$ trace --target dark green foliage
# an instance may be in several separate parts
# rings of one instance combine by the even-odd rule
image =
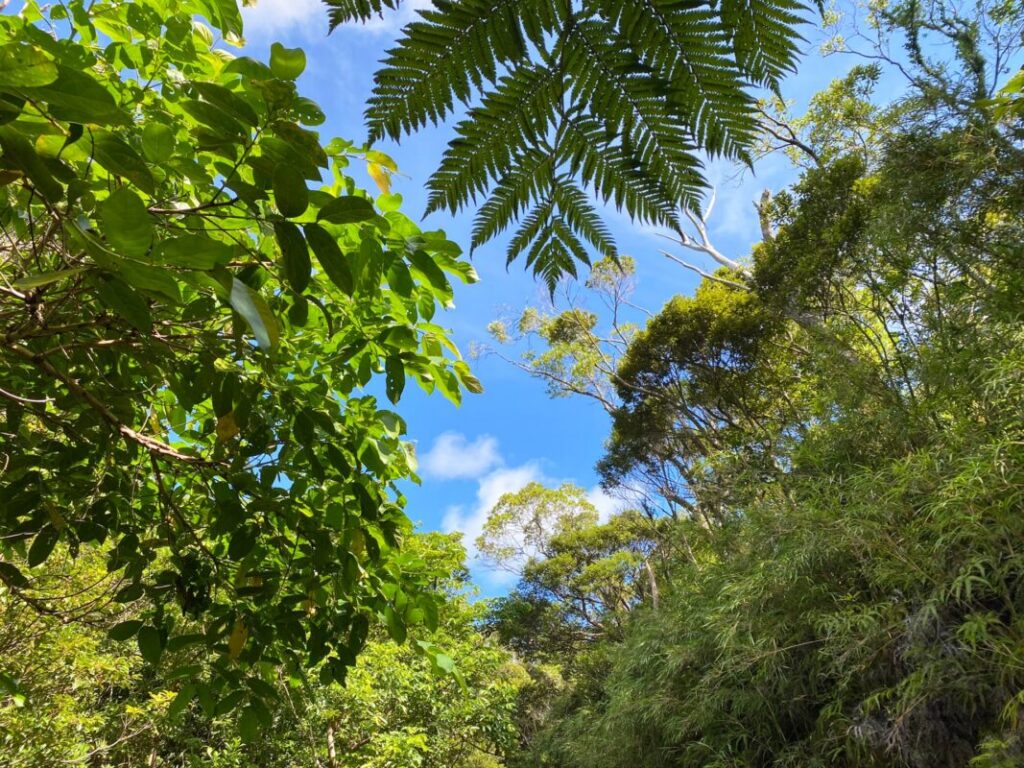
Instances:
[[[611,203],[638,219],[678,228],[678,207],[693,207],[705,187],[697,149],[732,158],[745,158],[756,128],[749,85],[775,86],[796,61],[797,27],[806,8],[797,0],[729,1],[717,5],[679,0],[587,0],[577,3],[560,0],[440,0],[407,28],[377,74],[375,90],[367,111],[371,140],[387,136],[395,139],[446,118],[465,105],[469,108],[431,181],[428,212],[444,208],[454,212],[478,203],[473,246],[479,246],[514,224],[519,225],[508,252],[509,261],[525,253],[528,265],[552,287],[561,275],[574,274],[576,262],[589,263],[589,248],[604,257],[616,250],[589,197]],[[367,17],[366,4],[327,0],[333,24]]]

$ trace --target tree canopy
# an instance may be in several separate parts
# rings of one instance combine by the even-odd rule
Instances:
[[[240,10],[233,1],[150,0],[128,3],[101,1],[42,7],[30,2],[19,15],[0,15],[0,207],[2,410],[0,509],[0,580],[41,615],[65,615],[58,596],[41,589],[34,575],[54,553],[99,545],[106,552],[108,593],[94,608],[116,623],[110,635],[134,642],[151,665],[197,643],[219,659],[192,692],[252,706],[263,715],[261,677],[279,665],[298,675],[315,664],[323,677],[342,681],[378,618],[400,642],[412,628],[437,626],[436,598],[422,589],[438,574],[398,546],[411,530],[396,482],[416,476],[402,416],[380,401],[398,402],[408,381],[458,402],[464,388],[480,389],[442,327],[432,322],[437,307],[452,304],[451,278],[472,282],[476,274],[442,232],[424,232],[399,211],[400,196],[361,191],[344,171],[351,161],[394,169],[390,158],[316,133],[325,114],[294,85],[305,66],[304,52],[274,44],[268,64],[214,45],[215,32],[229,43],[241,34]]]

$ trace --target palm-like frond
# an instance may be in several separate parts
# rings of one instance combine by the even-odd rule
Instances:
[[[443,208],[453,212],[479,204],[472,233],[475,248],[519,222],[509,246],[509,260],[525,253],[528,264],[551,285],[563,274],[575,274],[575,262],[587,261],[588,247],[603,255],[615,253],[615,246],[593,200],[611,204],[639,220],[677,228],[680,208],[695,206],[706,186],[699,151],[743,160],[756,132],[751,86],[776,86],[797,59],[798,27],[806,8],[800,0],[433,0],[433,7],[408,27],[384,60],[366,114],[372,140],[387,136],[396,140],[463,107],[468,110],[430,183],[428,213]],[[401,0],[327,0],[333,24],[363,18]]]

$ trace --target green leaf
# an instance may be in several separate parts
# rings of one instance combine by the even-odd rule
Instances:
[[[63,198],[64,190],[41,160],[32,144],[25,139],[13,125],[2,125],[0,129],[0,147],[4,161],[22,172],[45,199],[55,202]]]
[[[357,196],[343,196],[332,200],[322,207],[317,216],[317,221],[327,221],[331,223],[340,224],[356,223],[372,219],[377,215],[372,203],[365,198]]]
[[[223,86],[213,83],[196,81],[191,83],[191,87],[207,101],[233,117],[242,121],[250,127],[256,127],[260,120],[252,107],[243,97]]]
[[[405,369],[404,364],[400,357],[395,355],[387,358],[385,363],[386,383],[386,395],[391,402],[397,404],[405,387]]]
[[[52,552],[60,536],[60,531],[51,524],[47,523],[39,531],[33,541],[27,556],[27,563],[30,568],[42,564],[49,556]]]
[[[473,394],[480,394],[484,392],[483,387],[479,380],[473,375],[468,365],[463,361],[460,360],[455,362],[453,367],[458,378],[466,389]]]
[[[57,65],[51,61],[41,49],[25,43],[15,43],[0,46],[0,86],[27,87],[45,86],[57,79],[58,73]]]
[[[152,327],[152,318],[147,300],[132,288],[116,278],[109,278],[98,282],[97,292],[101,302],[107,307],[126,320],[136,329],[146,333]]]
[[[175,138],[174,133],[170,127],[162,123],[156,122],[147,122],[143,129],[141,139],[144,156],[152,163],[158,164],[168,160],[173,154],[175,146]]]
[[[153,177],[143,158],[130,146],[112,133],[105,131],[94,131],[92,144],[94,156],[97,162],[109,172],[127,179],[140,189],[150,195],[156,190]]]
[[[231,260],[234,250],[232,246],[205,236],[197,235],[185,235],[161,241],[154,250],[154,259],[168,265],[198,270],[210,270],[225,265]]]
[[[352,274],[346,258],[340,249],[334,237],[317,224],[310,223],[303,226],[307,240],[328,278],[346,295],[351,296],[354,288]]]
[[[290,49],[276,42],[271,45],[270,67],[275,77],[288,80],[293,80],[299,77],[306,68],[306,57],[304,51],[298,48]]]
[[[28,276],[15,281],[11,284],[14,288],[22,291],[55,283],[87,270],[85,267],[75,267],[41,274]]]
[[[17,679],[0,670],[0,689],[6,692],[11,698],[16,708],[23,708],[26,702],[27,697],[22,687]]]
[[[261,732],[260,716],[251,704],[243,709],[238,718],[238,724],[239,734],[243,742],[247,744],[253,744],[260,738]]]
[[[9,584],[17,588],[23,588],[28,586],[28,580],[16,566],[8,562],[0,561],[0,578],[4,583]]]
[[[182,687],[169,706],[167,712],[167,717],[172,720],[178,717],[185,709],[195,696],[196,692],[196,688],[193,684],[189,683]]]
[[[180,304],[182,300],[180,286],[178,282],[167,269],[157,266],[124,260],[120,260],[116,268],[117,275],[130,285],[147,292],[161,296],[176,304]]]
[[[386,605],[384,612],[384,621],[390,635],[393,640],[398,643],[404,643],[407,636],[407,630],[404,622],[391,605]]]
[[[441,269],[427,253],[421,250],[417,250],[408,256],[410,264],[425,276],[437,294],[447,298],[451,296],[452,292],[451,286]]]
[[[129,620],[117,624],[107,631],[107,635],[110,639],[121,642],[136,636],[143,625],[143,622],[138,620]]]
[[[47,105],[49,113],[56,119],[90,125],[124,125],[130,122],[128,117],[119,107],[110,92],[92,76],[93,70],[88,69],[81,71],[61,65],[57,65],[58,71],[57,78],[52,82],[43,86],[19,89],[36,102],[43,102]]]
[[[124,255],[134,257],[142,257],[148,253],[153,238],[153,220],[141,198],[130,189],[123,187],[116,190],[99,205],[99,215],[106,238],[115,251]]]
[[[437,668],[442,671],[449,674],[453,672],[455,668],[455,662],[451,657],[444,653],[439,652],[433,656],[433,661]]]
[[[144,660],[153,665],[158,664],[163,652],[163,640],[160,630],[154,626],[146,625],[139,630],[137,637],[138,648]]]
[[[279,211],[285,217],[294,218],[302,215],[309,206],[309,192],[305,179],[301,173],[289,165],[281,164],[275,170],[272,185],[276,204]]]
[[[311,273],[311,262],[307,245],[302,233],[297,226],[289,222],[274,222],[275,236],[280,249],[285,276],[292,289],[298,293],[302,293],[309,284]]]
[[[261,348],[268,351],[275,347],[279,338],[278,324],[269,307],[262,297],[236,278],[232,278],[232,284],[229,299],[231,305],[246,321],[250,326]]]

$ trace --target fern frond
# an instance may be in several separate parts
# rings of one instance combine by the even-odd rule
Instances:
[[[332,31],[341,24],[351,21],[366,22],[374,16],[382,15],[384,8],[396,10],[403,0],[331,0],[328,4],[330,29]]]
[[[456,211],[487,190],[491,179],[499,178],[513,168],[515,155],[542,141],[556,118],[556,107],[561,86],[559,73],[548,67],[527,65],[502,78],[494,90],[483,98],[481,107],[470,111],[468,118],[456,126],[456,138],[450,142],[441,164],[428,183],[431,194],[428,199],[427,215],[443,207]]]
[[[753,82],[775,89],[783,76],[794,68],[798,54],[798,43],[804,39],[796,33],[795,28],[803,22],[802,14],[807,8],[800,0],[721,0],[720,10],[722,23],[730,35],[734,55],[739,66]]]
[[[537,200],[548,188],[555,169],[555,157],[552,149],[545,144],[517,156],[475,216],[471,248],[475,249],[506,230],[529,206],[531,200]]]
[[[366,110],[371,142],[386,135],[395,140],[424,126],[444,119],[454,108],[456,102],[467,103],[487,85],[493,85],[505,65],[526,58],[528,39],[553,32],[560,22],[559,13],[563,3],[546,0],[434,0],[435,9],[420,11],[421,20],[408,25],[397,47],[390,50],[375,78],[375,91]]]
[[[667,86],[668,109],[683,119],[697,144],[710,153],[739,158],[752,139],[756,124],[752,111],[752,98],[744,90],[742,74],[730,52],[729,34],[710,7],[695,4],[689,0],[606,0],[600,5],[606,18],[641,59]]]
[[[626,211],[633,218],[677,229],[681,208],[696,208],[706,188],[699,151],[743,160],[755,137],[756,122],[750,86],[774,87],[797,59],[798,26],[806,9],[802,0],[433,0],[434,10],[422,11],[420,20],[408,25],[376,75],[376,85],[366,113],[372,141],[387,135],[394,139],[446,118],[461,104],[468,109],[429,184],[428,213],[444,208],[454,213],[483,201],[474,220],[472,243],[474,249],[518,223],[508,247],[509,261],[524,253],[529,266],[552,287],[560,274],[575,274],[574,263],[587,260],[588,247],[602,254],[615,253],[615,245],[594,204],[598,200]],[[335,18],[361,18],[401,0],[325,0]]]
[[[601,122],[608,136],[617,136],[623,154],[635,166],[651,177],[667,196],[669,205],[693,206],[699,198],[702,185],[693,183],[698,179],[699,160],[695,156],[696,147],[669,108],[666,85],[631,55],[607,22],[593,20],[575,25],[565,42],[566,67],[572,74],[571,86],[574,99],[588,105],[591,114]]]

